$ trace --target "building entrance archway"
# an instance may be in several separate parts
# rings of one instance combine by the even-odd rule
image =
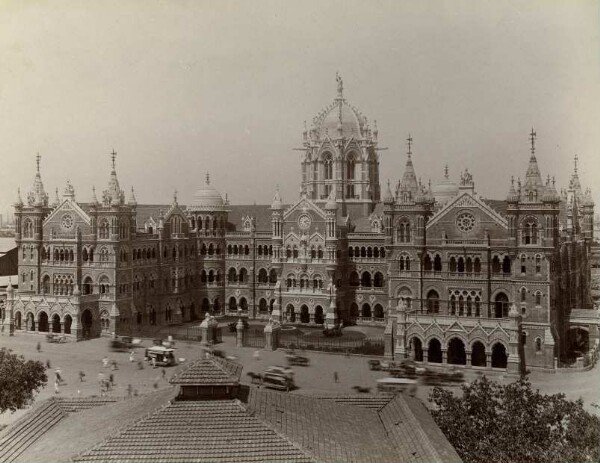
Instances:
[[[492,368],[507,368],[507,356],[506,349],[503,344],[497,343],[492,346]]]
[[[71,334],[72,317],[70,315],[66,315],[64,318],[64,324],[63,331],[64,329],[64,334]]]
[[[472,347],[471,362],[473,366],[483,367],[487,366],[486,354],[484,345],[480,341],[474,342]]]
[[[300,317],[300,322],[303,323],[309,323],[310,321],[310,316],[308,306],[304,305],[301,306]]]
[[[288,304],[286,307],[286,316],[288,321],[292,323],[295,323],[296,319],[296,316],[294,307],[292,304]]]
[[[315,323],[319,324],[323,324],[324,323],[323,308],[319,305],[315,307]]]
[[[38,331],[41,332],[48,332],[49,330],[48,316],[46,312],[42,311],[41,311],[38,316]]]
[[[423,361],[423,347],[422,343],[420,339],[416,337],[415,337],[411,340],[412,346],[413,356],[415,361]]]
[[[81,315],[81,319],[82,333],[84,338],[86,339],[90,338],[92,334],[93,322],[93,318],[91,313],[89,309],[85,309]]]
[[[55,333],[60,333],[61,331],[61,329],[60,318],[58,314],[54,314],[52,318],[52,332]]]
[[[462,340],[458,338],[453,338],[449,341],[447,354],[448,356],[448,363],[451,364],[466,365],[466,357],[465,346]]]
[[[22,319],[21,312],[16,312],[15,317],[15,329],[20,330],[21,330]]]
[[[428,350],[428,363],[442,363],[442,357],[441,344],[439,340],[434,338],[429,341]]]

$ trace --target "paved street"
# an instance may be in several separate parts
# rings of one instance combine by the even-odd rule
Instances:
[[[176,367],[166,368],[166,379],[162,378],[162,368],[153,369],[145,362],[143,370],[138,369],[137,361],[143,359],[144,348],[135,349],[136,362],[130,363],[128,352],[111,352],[108,348],[109,340],[105,338],[82,342],[61,344],[47,343],[44,336],[20,333],[14,337],[0,336],[0,347],[8,347],[30,359],[50,362],[52,368],[47,371],[49,383],[38,395],[38,400],[54,396],[54,370],[60,368],[66,383],[60,387],[59,396],[84,396],[99,395],[98,373],[103,373],[107,378],[112,373],[115,379],[115,388],[108,394],[118,396],[126,396],[129,383],[139,393],[149,392],[155,388],[171,387],[166,380],[190,361],[202,355],[199,343],[179,342],[176,346],[176,356],[186,360]],[[367,357],[349,356],[307,351],[302,354],[310,358],[310,367],[295,367],[295,380],[298,387],[297,394],[355,393],[353,386],[370,387],[373,394],[376,390],[375,380],[387,376],[385,372],[372,371],[368,369]],[[531,376],[534,386],[546,393],[564,392],[571,399],[583,397],[587,409],[599,414],[599,410],[591,406],[591,402],[600,403],[600,369],[597,367],[587,372],[550,374],[534,372]],[[261,373],[268,365],[285,365],[285,353],[280,350],[275,352],[259,350],[260,358],[255,358],[256,348],[235,348],[235,338],[228,335],[218,347],[244,365],[242,382],[249,383],[248,372]],[[118,371],[102,367],[102,359],[106,356],[117,361]],[[19,417],[23,411],[14,414],[6,413],[0,416],[0,425],[9,423]],[[421,386],[417,395],[425,402],[432,387]],[[512,380],[498,372],[485,374],[506,383]],[[470,382],[477,374],[466,369],[465,378]],[[80,383],[78,371],[85,371],[85,381]],[[145,338],[143,346],[151,346],[151,340]],[[35,349],[39,340],[42,350],[39,354]],[[337,372],[339,383],[334,382],[334,372]]]

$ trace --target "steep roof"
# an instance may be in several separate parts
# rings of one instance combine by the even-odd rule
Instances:
[[[232,231],[243,231],[243,217],[250,216],[255,217],[255,223],[256,231],[271,231],[271,223],[272,213],[270,205],[231,205],[229,206],[228,222]],[[288,206],[284,204],[283,208],[286,209]]]
[[[78,462],[91,462],[112,461],[124,463],[135,462],[260,462],[274,461],[299,462],[313,462],[314,460],[287,439],[257,418],[248,413],[238,400],[218,400],[216,401],[183,401],[170,404],[111,438],[74,458]]]
[[[187,368],[172,377],[169,383],[177,385],[235,385],[239,383],[242,367],[240,364],[216,357],[202,358],[194,362]]]

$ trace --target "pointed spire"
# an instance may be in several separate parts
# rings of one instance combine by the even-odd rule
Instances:
[[[111,159],[112,171],[116,171],[116,160],[117,152],[113,149],[111,153]]]
[[[53,202],[52,207],[58,207],[60,203],[59,195],[58,191],[59,191],[57,187],[55,190],[55,198]]]
[[[274,209],[281,209],[283,204],[282,205],[282,200],[280,195],[279,184],[277,184],[275,193],[271,204],[271,208]]]
[[[414,168],[411,157],[412,151],[412,146],[413,140],[410,134],[407,139],[408,151],[408,156],[403,176],[400,182],[399,189],[402,192],[410,192],[410,197],[414,198],[419,190],[419,186]]]
[[[516,191],[515,189],[514,180],[514,176],[511,176],[511,183],[507,197],[507,200],[510,201],[514,202],[518,202],[519,198],[519,196]]]
[[[574,169],[569,182],[569,190],[571,190],[577,194],[581,195],[583,193],[579,177],[578,176],[578,156],[579,155],[575,154],[574,159]]]
[[[93,206],[95,206],[98,204],[98,200],[96,196],[96,191],[95,186],[92,186],[92,192],[91,201],[90,201]]]
[[[387,182],[387,186],[384,198],[384,203],[389,204],[393,203],[394,201],[394,197],[391,190],[390,184],[390,180],[388,178]]]
[[[206,174],[206,179],[205,181],[206,185],[210,185],[210,175],[208,171]]]
[[[43,183],[41,178],[40,167],[41,156],[37,152],[36,159],[36,173],[33,186],[31,191],[28,195],[28,202],[30,206],[48,206],[48,196],[44,189]]]
[[[532,127],[529,138],[531,143],[531,153],[533,157],[535,153],[535,142],[537,135],[533,127]]]
[[[174,190],[173,199],[173,205],[178,205],[178,194],[177,189]]]
[[[406,138],[407,142],[408,149],[407,153],[408,155],[408,159],[411,160],[412,150],[412,146],[413,140],[410,133],[407,139]]]
[[[444,169],[444,178],[447,179],[449,178],[449,168],[447,163],[446,162]]]
[[[17,190],[17,196],[15,204],[15,207],[21,207],[23,206],[23,202],[21,197],[20,186]]]
[[[134,187],[132,185],[130,195],[128,199],[128,203],[130,206],[134,206],[137,205],[137,202],[134,191]]]
[[[529,138],[531,142],[531,154],[527,171],[526,173],[524,187],[526,196],[529,192],[534,191],[537,193],[540,198],[544,192],[544,186],[543,182],[535,154],[535,143],[537,135],[533,128],[532,129]]]
[[[116,169],[116,152],[113,148],[113,150],[110,154],[111,158],[111,170],[109,182],[108,187],[103,193],[103,200],[104,206],[114,205],[117,206],[124,203],[124,192],[120,188],[117,176]]]

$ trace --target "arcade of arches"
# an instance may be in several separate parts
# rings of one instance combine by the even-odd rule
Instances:
[[[475,341],[469,346],[461,339],[457,337],[450,338],[447,344],[447,349],[443,350],[441,341],[436,338],[431,338],[426,344],[419,338],[415,336],[409,340],[409,349],[412,359],[419,362],[458,365],[468,365],[476,367],[488,367],[505,369],[507,366],[508,355],[506,346],[502,343],[498,341],[492,342],[491,347],[488,351],[482,341]]]

